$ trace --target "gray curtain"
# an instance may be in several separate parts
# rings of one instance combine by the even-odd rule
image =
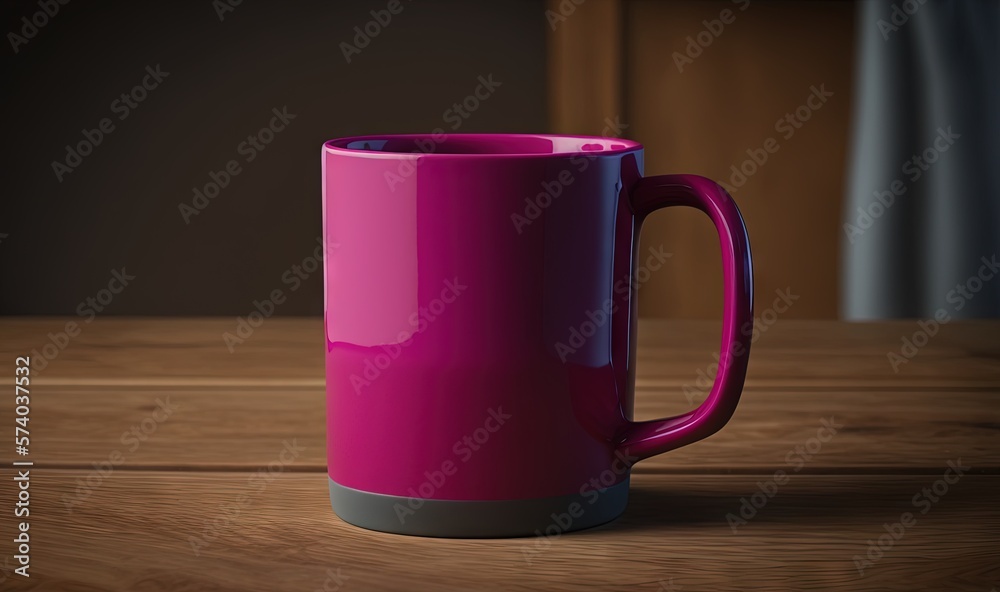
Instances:
[[[853,320],[905,317],[932,317],[942,308],[953,318],[1000,317],[1000,273],[989,279],[1000,253],[1000,4],[997,0],[925,0],[872,0],[858,3],[856,79],[842,238],[841,316]]]

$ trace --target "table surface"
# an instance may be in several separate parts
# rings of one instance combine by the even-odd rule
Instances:
[[[98,318],[89,324],[75,318],[0,318],[0,348],[12,377],[15,357],[40,350],[72,320],[82,328],[43,368],[34,354],[31,388],[31,579],[12,575],[14,520],[3,509],[3,589],[156,591],[163,590],[660,590],[990,590],[1000,586],[1000,510],[997,506],[1000,459],[1000,322],[949,323],[894,371],[887,357],[919,329],[915,321],[857,324],[779,319],[756,337],[742,403],[729,425],[710,439],[638,464],[633,471],[630,505],[623,517],[602,527],[548,538],[457,540],[408,537],[367,531],[343,523],[331,511],[327,492],[321,320],[270,318],[231,353],[221,335],[235,329],[235,319]],[[690,391],[718,348],[717,322],[642,321],[639,332],[636,419],[678,414],[699,401]],[[0,481],[0,500],[12,509],[17,496],[10,466],[18,458],[9,442],[0,453],[9,475]],[[290,465],[277,463],[288,442],[302,450]],[[826,421],[839,426],[832,438],[818,431]],[[6,401],[1,416],[13,418],[13,400]],[[970,468],[946,476],[950,462]],[[175,410],[168,416],[156,409],[163,403]],[[268,478],[267,466],[282,468]],[[788,476],[773,484],[777,470]]]

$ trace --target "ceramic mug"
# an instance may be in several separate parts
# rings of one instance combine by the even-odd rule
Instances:
[[[322,157],[326,369],[329,487],[333,509],[344,521],[378,531],[442,537],[489,537],[548,534],[590,527],[616,519],[626,508],[631,467],[637,461],[695,442],[721,429],[738,404],[748,362],[752,321],[752,264],[745,225],[734,201],[719,185],[701,176],[679,175],[643,177],[643,146],[630,140],[574,136],[499,134],[353,136],[324,143]],[[651,421],[632,422],[636,352],[636,276],[649,259],[638,252],[639,231],[646,215],[668,206],[692,206],[705,212],[714,223],[721,241],[725,295],[719,368],[712,390],[700,407],[682,415]]]

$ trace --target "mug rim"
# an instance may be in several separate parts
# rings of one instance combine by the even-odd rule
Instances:
[[[619,155],[643,150],[643,145],[639,142],[622,138],[564,134],[500,133],[422,133],[418,134],[378,134],[350,136],[329,140],[323,143],[323,153],[334,155],[381,159],[424,158],[495,159],[508,158],[563,158],[577,156],[595,157]],[[550,142],[551,151],[543,151],[522,149],[493,152],[440,152],[418,149],[401,151],[349,148],[350,144],[361,142],[375,142],[392,140],[433,142],[433,146],[447,143],[449,138],[459,139],[466,143],[494,144],[499,142],[516,143],[526,146],[539,140]]]

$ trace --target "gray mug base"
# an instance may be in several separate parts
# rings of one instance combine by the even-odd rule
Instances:
[[[577,494],[532,499],[484,501],[440,500],[413,500],[407,497],[366,492],[343,486],[329,479],[330,498],[334,512],[346,522],[366,529],[406,535],[452,538],[489,538],[531,536],[551,536],[601,525],[621,516],[627,504],[629,483],[627,479],[606,489],[590,490],[584,495]]]

